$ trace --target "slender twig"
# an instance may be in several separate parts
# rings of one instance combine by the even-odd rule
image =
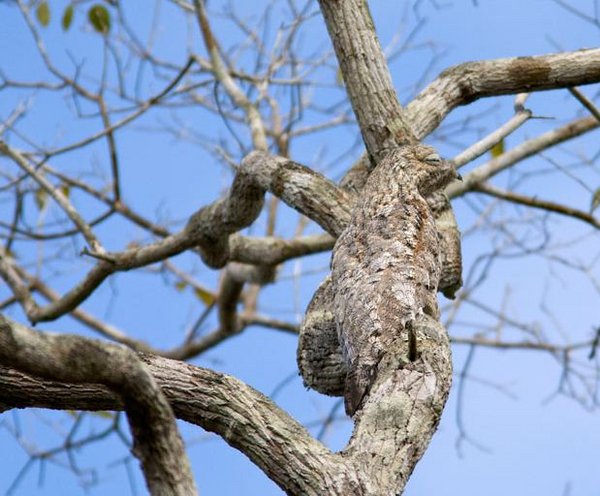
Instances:
[[[517,193],[501,189],[493,186],[488,183],[480,183],[473,187],[473,190],[493,196],[510,202],[519,204],[556,213],[581,220],[598,229],[600,228],[600,221],[590,214],[580,210],[569,207],[565,205],[519,194]]]
[[[253,144],[255,149],[265,151],[268,149],[265,128],[260,114],[258,110],[249,100],[237,85],[233,79],[221,56],[217,42],[210,25],[204,3],[204,0],[194,0],[197,19],[203,39],[211,61],[212,69],[214,74],[233,101],[236,106],[243,109],[247,116],[251,131]]]
[[[559,354],[566,352],[583,349],[589,349],[594,341],[592,340],[564,345],[560,345],[542,342],[536,342],[526,341],[516,342],[493,340],[477,336],[473,337],[451,337],[451,343],[459,345],[478,346],[492,348],[503,349],[526,350],[539,350]]]
[[[517,129],[528,120],[532,117],[531,110],[523,109],[519,111],[504,124],[500,127],[454,157],[453,161],[458,169],[482,155]]]
[[[174,89],[189,70],[196,59],[190,58],[170,83],[161,91],[144,102],[132,113],[114,123],[103,127],[103,129],[79,141],[61,147],[48,150],[47,155],[54,156],[68,152],[85,146],[111,133],[128,124],[145,113],[148,109],[157,104]]]
[[[594,105],[592,101],[587,98],[580,90],[575,87],[567,88],[573,96],[600,122],[600,110]]]
[[[0,153],[9,157],[24,171],[34,179],[60,206],[77,227],[88,243],[90,247],[94,252],[103,253],[105,251],[101,244],[93,233],[89,225],[84,221],[65,195],[61,192],[60,188],[56,188],[34,167],[30,163],[20,152],[8,146],[4,141],[0,140]]]
[[[446,188],[446,192],[451,199],[463,195],[468,191],[471,190],[478,184],[485,181],[510,167],[519,161],[534,155],[541,151],[600,127],[600,123],[594,116],[574,120],[563,126],[526,141],[497,157],[487,162],[464,176],[462,182],[456,181]]]

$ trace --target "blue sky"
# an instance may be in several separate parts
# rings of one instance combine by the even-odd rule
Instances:
[[[457,345],[453,350],[457,377],[438,432],[410,481],[405,494],[470,495],[530,494],[583,496],[597,494],[600,481],[596,468],[600,439],[597,411],[587,410],[573,399],[555,395],[562,369],[554,357],[540,352],[476,350],[462,391],[459,377],[469,349]],[[417,12],[400,2],[371,1],[374,19],[385,47],[398,32],[402,40],[422,19],[423,25],[412,42],[422,47],[396,58],[390,68],[403,103],[410,99],[432,54],[438,55],[425,83],[446,67],[465,61],[570,50],[597,45],[599,29],[574,16],[550,0],[491,0],[442,2],[420,1]],[[118,136],[125,200],[151,218],[181,222],[198,207],[215,199],[231,183],[231,173],[217,164],[195,141],[155,132],[170,116],[153,111]],[[493,278],[482,287],[479,298],[495,308],[510,289],[510,314],[528,322],[538,322],[552,342],[561,342],[561,331],[574,340],[586,339],[597,324],[597,294],[584,276],[535,256],[497,261]],[[327,415],[336,401],[305,390],[295,372],[296,339],[288,334],[253,327],[192,362],[232,374],[269,395],[287,378],[274,400],[317,433],[319,420]],[[198,314],[199,301],[187,292],[179,293],[154,273],[141,271],[113,276],[83,307],[158,347],[174,346]],[[195,426],[181,425],[200,491],[204,494],[234,495],[241,494],[278,495],[282,492],[242,455]],[[279,318],[296,321],[328,266],[328,254],[286,264],[281,270],[282,282],[265,289],[259,307]],[[68,104],[40,90],[28,95],[32,107],[20,126],[40,143],[62,145],[99,128],[93,118],[74,125]],[[29,36],[15,7],[4,1],[0,5],[0,70],[14,78],[34,80],[45,77]],[[80,467],[96,466],[101,481],[89,489],[88,494],[130,494],[124,446],[114,435],[77,453]],[[511,116],[512,96],[482,101],[454,112],[445,123],[453,123],[483,113],[456,141],[439,132],[428,139],[449,157]],[[93,75],[102,52],[99,37],[76,28],[64,35],[55,20],[42,34],[52,54],[66,69],[70,53]],[[531,96],[528,105],[536,115],[552,118],[531,121],[507,140],[507,147],[562,124],[575,115],[577,106],[565,90]],[[66,413],[9,412],[0,417],[8,426],[18,426],[24,437],[41,446],[54,446],[61,438],[49,432],[48,421],[60,431],[68,430],[74,419]],[[310,164],[328,164],[356,138],[356,128],[348,127],[301,140],[292,147],[292,158]],[[77,478],[69,470],[49,465],[39,486],[37,466],[24,478],[15,494],[83,494]],[[164,4],[156,51],[182,64],[187,56],[187,26]],[[587,209],[590,197],[557,173],[524,185],[522,191]],[[0,429],[1,456],[0,493],[7,490],[28,458],[6,429]],[[107,169],[104,145],[97,144],[82,151],[57,157],[52,165],[66,171]],[[177,114],[188,127],[211,136],[231,139],[221,120],[195,109]],[[97,231],[110,249],[120,249],[133,238],[147,239],[123,222],[115,221]],[[499,242],[490,232],[465,239],[465,271],[471,269],[477,256]],[[317,15],[305,28],[306,51],[330,48],[321,19]],[[552,218],[554,244],[591,233],[583,225]],[[183,255],[173,261],[213,288],[218,274],[201,266],[195,258]],[[87,262],[60,262],[67,273],[50,280],[61,291],[80,278]],[[0,92],[0,118],[4,119],[27,94],[15,90]],[[343,447],[351,425],[340,418],[325,439],[335,449]],[[91,334],[66,317],[58,321],[39,325],[39,329]],[[131,21],[144,39],[154,12],[130,10]],[[575,260],[585,260],[598,248],[592,237],[567,253]],[[572,144],[575,152],[592,155],[597,151],[597,132]],[[460,200],[455,205],[459,224],[464,229],[473,222],[473,212]],[[90,414],[82,423],[81,435],[107,427],[104,420]],[[159,91],[164,84],[147,73],[141,89],[145,96]],[[461,320],[490,324],[490,318],[473,309],[461,313]],[[279,235],[289,235],[298,217],[288,212],[279,225]],[[138,495],[146,492],[135,459],[130,464]],[[215,21],[215,30],[222,39],[235,36],[227,22]],[[458,415],[474,443],[464,442],[458,447]],[[580,170],[583,181],[600,184],[596,169]],[[316,90],[314,100],[326,103],[338,90]],[[521,170],[548,166],[536,157],[518,166]],[[249,3],[238,1],[232,3],[244,15],[253,15]],[[296,280],[286,276],[315,269],[322,271]],[[347,159],[327,172],[334,176],[351,162]],[[474,329],[451,328],[454,335],[471,335]],[[593,2],[581,1],[576,4],[592,13]],[[89,216],[98,206],[80,204]],[[510,175],[503,175],[496,184],[509,185]],[[506,339],[523,339],[514,331],[507,331]],[[590,97],[597,93],[597,86],[583,89]],[[197,51],[204,54],[197,37],[192,40]],[[57,13],[66,2],[51,2]],[[22,320],[22,313],[16,309],[9,315]],[[253,229],[262,233],[264,219]],[[544,312],[549,306],[553,311],[552,319]],[[556,157],[568,157],[567,152],[558,151]],[[7,215],[6,207],[0,207],[0,216]],[[467,169],[485,161],[485,156]]]

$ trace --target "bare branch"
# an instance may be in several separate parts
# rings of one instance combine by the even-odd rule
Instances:
[[[458,168],[474,160],[482,155],[517,129],[528,120],[531,118],[532,112],[526,109],[521,109],[511,119],[494,131],[453,158],[453,161],[457,168]]]
[[[23,170],[29,175],[55,200],[77,227],[88,243],[93,252],[104,253],[104,249],[92,231],[89,225],[83,220],[79,214],[59,188],[55,188],[38,170],[36,170],[22,154],[16,150],[8,146],[4,141],[0,140],[0,155],[5,155],[9,157]]]
[[[600,221],[590,214],[555,202],[546,201],[535,197],[530,197],[513,192],[503,190],[486,183],[479,183],[472,189],[510,202],[519,204],[560,214],[564,216],[576,218],[589,224],[593,227],[599,229],[600,227]]]
[[[47,156],[54,156],[68,152],[85,146],[107,135],[108,135],[130,123],[142,115],[148,110],[159,103],[176,87],[193,65],[194,59],[190,58],[180,71],[176,75],[174,79],[161,91],[140,104],[132,113],[112,124],[105,122],[103,129],[79,141],[57,148],[52,149],[47,152]]]
[[[353,494],[353,488],[358,487],[356,470],[340,456],[334,454],[309,434],[302,426],[262,394],[233,377],[173,360],[149,355],[138,355],[145,364],[171,405],[175,416],[221,436],[226,442],[244,453],[288,494],[319,496],[325,493],[342,495]],[[34,407],[82,410],[123,410],[123,401],[107,388],[97,385],[98,380],[83,384],[64,384],[60,381],[41,380],[31,375],[0,365],[0,395],[8,406],[17,408]]]
[[[260,152],[252,152],[242,162],[227,196],[201,209],[192,216],[183,230],[150,245],[132,247],[125,251],[100,255],[96,264],[78,284],[61,298],[44,307],[38,306],[17,276],[11,272],[12,261],[5,257],[0,257],[0,274],[9,284],[25,310],[31,322],[52,320],[74,309],[82,302],[112,273],[148,265],[197,247],[208,266],[218,268],[223,267],[229,260],[229,238],[231,234],[251,224],[259,214],[262,208],[265,191],[269,190],[291,206],[314,220],[336,237],[348,222],[350,206],[346,193],[323,176],[295,162]],[[292,249],[305,253],[305,246],[296,244]],[[318,244],[316,248],[320,250],[323,244]],[[282,249],[289,252],[289,246]]]
[[[256,106],[252,104],[230,76],[229,71],[224,62],[220,54],[216,39],[211,29],[205,7],[204,0],[194,0],[194,4],[198,22],[204,41],[205,45],[210,57],[213,71],[217,79],[223,86],[236,105],[244,110],[247,115],[252,135],[252,138],[255,149],[264,151],[268,151],[268,144],[266,138],[266,134],[261,116]]]
[[[103,384],[120,397],[130,424],[134,441],[133,452],[140,460],[149,490],[153,494],[169,494],[186,496],[197,493],[182,440],[178,432],[173,413],[159,386],[138,357],[129,349],[72,335],[52,335],[34,331],[0,316],[0,361],[6,366],[50,380],[79,384]]]
[[[252,152],[244,160],[255,168],[257,179],[263,186],[290,206],[313,220],[329,233],[334,236],[338,236],[348,223],[350,212],[349,200],[347,194],[330,181],[320,174],[302,165],[285,158],[274,156],[260,152]]]
[[[301,236],[288,240],[270,236],[260,237],[262,238],[235,235],[230,238],[230,260],[250,264],[261,264],[276,265],[282,262],[290,259],[312,254],[328,251],[332,248],[335,240],[330,234],[318,234],[314,235]]]
[[[446,188],[446,194],[451,198],[461,196],[478,185],[518,162],[536,154],[541,151],[570,139],[581,135],[600,126],[600,123],[594,116],[575,120],[566,125],[548,132],[524,142],[510,150],[484,164],[463,177],[463,181],[459,183],[455,182]]]
[[[384,151],[399,145],[413,142],[415,138],[397,97],[384,53],[378,40],[366,0],[349,0],[342,2],[327,0],[320,0],[319,2],[337,57],[351,103],[359,124],[368,155],[374,160],[373,166],[381,159]]]
[[[500,95],[556,89],[600,82],[600,49],[596,48],[541,56],[508,58],[460,64],[444,71],[407,106],[406,110],[413,129],[418,138],[422,138],[434,130],[451,111],[458,106],[468,104],[480,98]]]
[[[571,94],[598,120],[600,121],[600,111],[581,91],[574,87],[570,87],[572,88],[568,88]]]
[[[127,334],[114,326],[94,316],[80,308],[76,308],[69,313],[72,317],[101,335],[111,340],[125,345],[137,351],[141,351],[151,353],[159,353],[159,351],[142,341],[130,338]],[[37,279],[20,267],[15,265],[14,268],[22,278],[26,280],[31,290],[37,291],[49,301],[54,302],[60,299],[60,295],[44,283],[38,278]]]
[[[578,343],[574,343],[565,345],[561,345],[543,342],[523,341],[505,341],[490,339],[479,336],[471,337],[451,337],[452,344],[475,346],[511,350],[509,349],[544,351],[559,355],[568,352],[583,349],[592,349],[593,340]]]
[[[245,326],[249,326],[254,325],[272,329],[280,330],[289,333],[297,335],[299,332],[299,326],[288,322],[257,314],[244,315],[244,314],[240,316]]]

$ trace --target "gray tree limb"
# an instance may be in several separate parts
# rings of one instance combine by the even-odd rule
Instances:
[[[298,163],[262,152],[252,152],[243,160],[227,195],[193,214],[184,229],[157,242],[115,253],[89,253],[99,259],[80,282],[61,297],[42,307],[35,300],[15,268],[13,260],[5,254],[0,254],[0,275],[11,288],[32,323],[53,320],[73,310],[87,298],[108,276],[116,272],[129,270],[158,262],[187,250],[197,248],[208,267],[222,268],[230,259],[230,235],[253,223],[263,207],[265,191],[270,191],[292,207],[315,221],[333,236],[337,236],[349,220],[350,204],[347,194],[322,175]],[[311,250],[308,244],[315,243],[315,251],[320,250],[329,245],[329,240],[309,238],[298,243],[262,243],[242,238],[236,238],[232,245],[238,256],[249,261],[261,256],[257,251],[277,249],[274,255],[275,262],[287,254],[304,253]],[[250,252],[244,258],[240,253],[247,244]]]
[[[354,113],[358,121],[363,140],[374,167],[387,151],[402,144],[412,143],[416,141],[409,123],[396,95],[390,72],[376,33],[367,2],[363,0],[320,0],[319,4],[331,39]]]
[[[445,70],[406,106],[407,119],[417,138],[421,139],[436,129],[446,116],[455,108],[485,97],[549,90],[600,82],[600,48],[595,48],[538,56],[506,58],[492,60],[464,63]]]
[[[269,398],[233,377],[178,361],[146,354],[137,354],[119,347],[133,363],[143,363],[170,404],[176,417],[201,427],[222,437],[227,443],[243,452],[288,494],[320,496],[324,494],[345,495],[362,494],[360,476],[352,461],[333,453],[309,434],[304,427],[276,406]],[[45,359],[39,367],[32,370],[28,358],[22,368],[13,366],[13,360],[7,357],[27,339],[28,346],[23,353],[39,353],[35,351],[27,351],[32,344],[29,334],[37,334],[37,340],[71,340],[72,336],[50,337],[11,323],[3,326],[0,333],[0,396],[5,407],[18,408],[35,407],[57,409],[92,410],[121,410],[129,408],[123,396],[115,391],[112,376],[106,379],[107,384],[100,385],[106,376],[114,373],[110,369],[111,362],[104,361],[98,376],[89,377],[70,370],[74,362],[67,361],[58,369]],[[95,346],[91,340],[77,338],[76,345],[83,345],[81,354],[70,347],[70,356],[79,361],[87,358],[86,347]],[[97,360],[108,359],[104,351],[90,363],[97,364]],[[26,337],[14,344],[10,343],[15,335]],[[124,382],[137,380],[135,374],[131,379],[123,378]],[[160,492],[154,494],[178,494],[167,492]],[[44,353],[48,348],[42,347],[40,353]],[[157,442],[165,442],[159,435]]]
[[[197,493],[190,467],[171,407],[150,372],[133,351],[128,348],[72,335],[55,335],[37,332],[10,320],[0,315],[0,363],[25,373],[34,375],[45,380],[67,382],[73,384],[102,384],[117,396],[127,414],[134,442],[133,452],[140,461],[150,494],[167,494],[189,496]],[[9,392],[3,388],[1,396],[5,405],[16,406]],[[26,394],[31,394],[31,390],[23,390]]]

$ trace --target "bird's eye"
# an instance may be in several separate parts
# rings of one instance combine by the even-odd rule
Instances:
[[[436,153],[432,153],[428,155],[423,159],[423,160],[429,163],[436,164],[442,162],[442,158]]]

